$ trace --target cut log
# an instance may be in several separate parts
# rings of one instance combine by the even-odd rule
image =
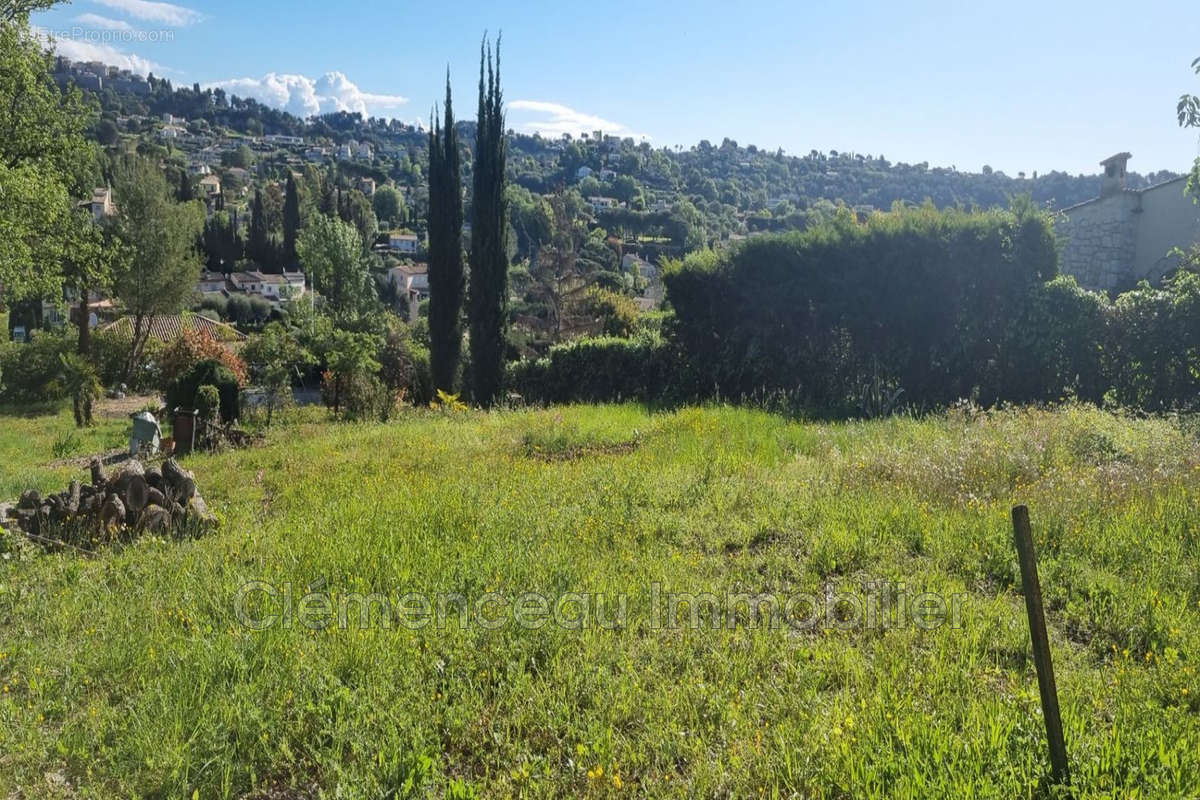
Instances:
[[[152,487],[147,490],[146,505],[157,505],[163,507],[167,507],[165,496],[159,488],[155,487]]]
[[[72,480],[67,496],[66,509],[72,516],[78,514],[81,501],[81,486],[78,480]]]
[[[148,505],[141,513],[137,528],[140,533],[148,533],[164,535],[170,532],[172,520],[170,512],[158,505]]]
[[[37,490],[29,489],[21,494],[18,504],[18,509],[29,509],[36,510],[41,506],[42,502],[40,494]]]
[[[147,506],[149,487],[143,476],[135,475],[129,478],[123,495],[126,507],[129,511],[139,512]]]
[[[91,476],[91,481],[94,486],[100,487],[107,483],[107,479],[103,463],[99,457],[93,459],[90,466]]]
[[[174,458],[164,461],[162,468],[163,477],[168,489],[168,494],[182,504],[186,504],[195,493],[195,482],[192,473],[182,468]]]
[[[113,494],[108,496],[101,509],[100,516],[101,530],[106,533],[115,533],[124,525],[126,518],[126,510],[122,501],[117,495]]]
[[[165,490],[165,483],[162,472],[158,467],[151,467],[146,469],[144,477],[149,486],[162,492]]]

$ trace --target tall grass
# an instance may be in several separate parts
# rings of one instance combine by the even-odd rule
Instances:
[[[1032,509],[1072,767],[1081,797],[1188,797],[1200,787],[1200,534],[1200,445],[1174,421],[1130,419],[1080,407],[826,425],[799,424],[758,412],[711,406],[661,414],[620,406],[445,415],[418,411],[388,425],[302,423],[272,433],[267,446],[191,459],[188,465],[225,524],[219,533],[189,542],[142,541],[93,559],[20,550],[0,566],[0,792],[42,796],[237,797],[287,787],[331,796],[1042,797],[1047,770],[1037,692],[1008,522],[1009,506],[1025,501]],[[334,607],[350,593],[587,593],[628,597],[628,620],[619,628],[431,626],[420,629],[246,628],[234,616],[238,588],[253,580],[330,593]],[[652,585],[674,592],[857,593],[882,582],[960,597],[961,628],[686,629],[650,626]]]

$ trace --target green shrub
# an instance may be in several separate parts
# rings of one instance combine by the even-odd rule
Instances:
[[[0,344],[0,400],[7,403],[32,403],[60,400],[67,396],[67,389],[62,379],[63,367],[62,358],[75,350],[74,332],[60,333],[37,330],[29,343],[7,342]]]
[[[199,387],[196,393],[194,407],[199,412],[199,416],[205,420],[212,420],[220,409],[220,393],[217,386],[210,384],[204,384]]]
[[[172,383],[166,393],[167,405],[168,409],[183,408],[194,408],[200,387],[210,385],[217,388],[219,395],[220,418],[227,423],[237,419],[239,410],[239,384],[233,372],[216,360],[206,360],[198,363]]]
[[[677,350],[661,338],[644,335],[630,339],[606,337],[581,339],[552,348],[547,357],[510,365],[508,377],[508,387],[528,401],[537,403],[610,402],[633,399],[651,402],[679,402],[696,394],[694,380]]]

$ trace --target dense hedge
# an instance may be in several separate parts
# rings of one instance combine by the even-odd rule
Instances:
[[[1020,372],[1018,320],[1025,311],[1030,292],[1057,274],[1057,251],[1049,219],[1027,206],[1019,211],[976,213],[923,207],[873,215],[862,225],[849,213],[840,213],[832,223],[801,233],[756,237],[726,252],[695,254],[665,274],[669,299],[676,312],[673,333],[694,365],[726,396],[749,396],[774,389],[790,392],[807,407],[833,413],[853,412],[871,386],[883,385],[918,404],[936,405],[977,393],[985,403],[1008,398],[1008,389]]]
[[[1013,210],[982,213],[905,208],[861,222],[844,213],[834,223],[802,233],[757,237],[727,252],[699,252],[667,269],[665,276],[672,313],[664,327],[667,337],[585,339],[553,349],[548,358],[517,365],[510,369],[509,387],[530,401],[559,403],[637,399],[662,404],[717,397],[829,416],[873,416],[898,408],[931,409],[968,397],[984,404],[1075,399],[1154,411],[1200,409],[1200,276],[1183,272],[1158,289],[1145,284],[1114,299],[1081,289],[1071,277],[1057,276],[1057,253],[1048,218],[1019,203]]]

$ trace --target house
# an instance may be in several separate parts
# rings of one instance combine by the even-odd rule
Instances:
[[[206,332],[218,341],[234,344],[244,342],[248,337],[236,330],[233,326],[212,320],[197,314],[186,313],[173,315],[157,315],[150,320],[149,337],[164,343],[173,342],[186,332]],[[113,331],[129,336],[133,331],[133,323],[130,317],[126,316],[100,328],[104,332]]]
[[[1061,240],[1061,271],[1075,277],[1081,286],[1095,290],[1118,290],[1132,286],[1143,278],[1156,283],[1180,264],[1173,252],[1176,248],[1185,249],[1200,241],[1200,209],[1186,193],[1186,175],[1138,191],[1126,188],[1127,163],[1132,154],[1123,151],[1100,162],[1104,170],[1099,197],[1064,209],[1057,231]]]
[[[211,174],[211,167],[205,162],[198,160],[193,160],[188,163],[187,170],[189,175],[194,176],[203,176]]]
[[[376,183],[374,179],[365,177],[359,179],[357,182],[357,188],[368,198],[373,196],[376,190]]]
[[[614,170],[605,168],[600,170],[596,173],[599,180],[604,181],[610,181],[616,178],[617,174]]]
[[[204,271],[197,283],[196,288],[197,293],[202,294],[213,294],[222,293],[226,288],[227,282],[224,273]]]
[[[587,198],[587,202],[591,207],[595,213],[599,213],[617,208],[621,205],[615,198],[598,196],[591,196]]]
[[[326,159],[327,153],[326,149],[322,147],[316,147],[315,146],[307,149],[304,154],[307,161],[315,163],[323,162]]]
[[[233,273],[229,280],[236,291],[248,294],[257,294],[268,300],[277,302],[292,297],[298,282],[299,288],[299,293],[303,294],[304,284],[304,277],[302,273],[291,273],[287,275],[273,274],[267,274],[257,271]]]
[[[373,153],[371,145],[369,143],[363,142],[352,148],[354,158],[359,160],[370,161],[373,159]]]
[[[399,292],[420,298],[427,297],[429,293],[428,270],[428,264],[405,264],[393,267],[387,271],[389,280]]]
[[[585,165],[578,168],[576,172],[575,176],[577,180],[581,180],[592,175],[593,171],[592,168]]]
[[[104,186],[94,189],[91,201],[85,201],[84,205],[88,205],[95,221],[99,222],[116,214],[116,207],[112,200],[112,194],[110,189]]]
[[[215,175],[209,174],[199,180],[199,185],[202,192],[208,197],[221,194],[221,184],[219,178]]]
[[[353,155],[353,150],[350,144],[347,143],[340,146],[337,152],[337,158],[341,160],[350,160]]]
[[[174,116],[170,113],[162,113],[162,120],[165,126],[181,126],[186,123],[186,119]]]
[[[415,325],[418,320],[420,301],[429,296],[428,264],[408,264],[394,267],[388,270],[388,278],[395,290],[398,297],[404,297],[408,304],[409,322]]]
[[[388,249],[394,252],[404,254],[416,254],[419,248],[419,239],[417,235],[409,233],[393,232],[388,235]]]
[[[303,272],[284,272],[283,276],[288,298],[302,296],[306,290],[306,278]]]

